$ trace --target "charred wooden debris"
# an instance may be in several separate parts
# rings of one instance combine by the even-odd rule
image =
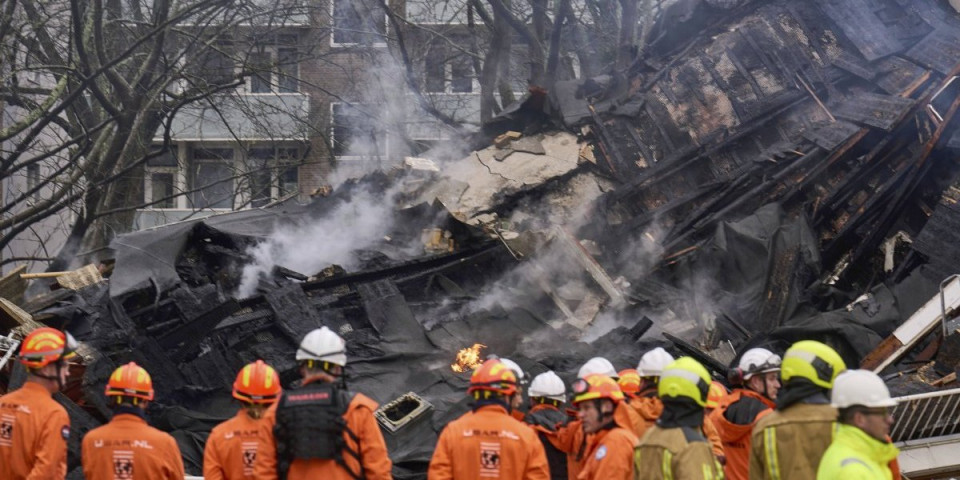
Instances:
[[[940,283],[960,268],[960,179],[956,158],[960,148],[960,18],[943,2],[932,0],[817,0],[808,2],[756,1],[722,10],[718,2],[680,1],[662,15],[652,42],[629,69],[593,79],[561,82],[548,92],[539,89],[486,127],[487,145],[461,159],[407,159],[404,166],[347,183],[305,205],[289,203],[179,223],[123,236],[114,241],[109,262],[50,291],[24,300],[20,271],[0,279],[0,359],[35,321],[70,329],[84,344],[83,361],[63,397],[79,435],[110,416],[101,396],[106,375],[117,365],[133,359],[151,371],[158,392],[151,420],[177,437],[189,471],[199,471],[206,432],[233,411],[228,388],[237,369],[260,357],[276,367],[288,385],[297,377],[292,351],[303,334],[325,324],[348,339],[349,384],[386,405],[378,412],[399,478],[422,478],[441,426],[466,408],[466,376],[449,368],[458,350],[480,343],[491,353],[511,358],[533,374],[552,368],[568,380],[585,359],[601,353],[621,367],[634,366],[643,350],[656,344],[699,357],[721,377],[738,352],[761,344],[780,351],[797,338],[815,338],[835,346],[849,363],[882,370],[900,395],[947,387],[960,365],[960,330],[954,318],[960,305],[960,279]],[[15,361],[0,370],[0,387],[12,388],[23,380]],[[77,466],[77,444],[71,447],[71,466]]]

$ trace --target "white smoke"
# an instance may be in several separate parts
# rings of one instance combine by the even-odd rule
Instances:
[[[323,217],[304,224],[281,227],[267,240],[251,248],[248,252],[254,261],[244,267],[240,286],[236,294],[237,298],[246,298],[255,294],[260,278],[269,275],[275,266],[281,266],[303,274],[312,275],[332,264],[337,264],[348,270],[358,266],[354,252],[367,248],[383,240],[394,224],[394,197],[397,191],[375,192],[361,189],[352,193],[350,199],[336,206]]]

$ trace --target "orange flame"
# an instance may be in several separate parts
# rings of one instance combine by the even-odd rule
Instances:
[[[483,362],[480,356],[480,350],[487,347],[482,344],[476,343],[471,347],[461,349],[457,354],[455,363],[451,364],[451,369],[455,372],[461,373],[468,370],[473,370],[479,367]]]

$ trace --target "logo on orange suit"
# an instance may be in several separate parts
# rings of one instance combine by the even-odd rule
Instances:
[[[244,475],[252,475],[257,456],[258,442],[244,442],[241,444],[242,452],[242,456]]]
[[[134,477],[134,451],[115,450],[113,454],[114,480],[132,480]]]
[[[481,457],[480,462],[481,462],[480,477],[489,477],[500,478],[500,442],[480,442]]]
[[[0,416],[0,446],[11,446],[15,423],[16,423],[16,416],[3,414],[5,415]]]

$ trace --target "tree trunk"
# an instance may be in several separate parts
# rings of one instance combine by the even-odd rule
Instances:
[[[638,17],[638,0],[620,0],[621,12],[621,19],[620,32],[617,53],[617,61],[616,65],[618,70],[626,69],[632,63],[635,52]]]

